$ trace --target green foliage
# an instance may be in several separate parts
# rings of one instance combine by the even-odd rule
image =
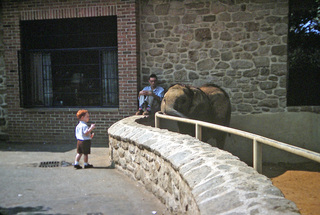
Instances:
[[[320,93],[320,17],[320,0],[289,0],[290,9],[289,20],[288,51],[288,61],[289,73],[288,80],[287,103],[288,106],[309,106],[320,105],[320,101],[319,97]]]
[[[306,66],[310,69],[314,70],[315,69],[319,71],[320,61],[320,0],[305,0],[302,5],[300,0],[290,0],[290,15],[289,24],[290,28],[289,33],[289,47],[288,51],[289,57],[289,68],[299,68],[302,64],[305,69]]]

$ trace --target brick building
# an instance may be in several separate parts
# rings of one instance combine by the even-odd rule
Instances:
[[[1,129],[9,135],[10,141],[25,142],[72,142],[74,138],[74,128],[77,122],[75,114],[80,107],[90,110],[92,120],[97,124],[96,141],[105,142],[107,138],[107,130],[110,125],[121,118],[134,114],[137,106],[137,93],[140,87],[147,84],[147,77],[152,73],[157,74],[161,83],[166,89],[172,84],[177,82],[199,86],[204,83],[213,82],[223,87],[231,97],[233,116],[253,114],[257,115],[295,112],[296,113],[306,112],[319,113],[319,106],[287,106],[287,86],[288,72],[287,57],[289,0],[246,0],[154,1],[136,0],[60,1],[48,1],[42,0],[18,1],[2,0],[0,20],[2,26],[0,48],[0,75]]]
[[[137,9],[136,1],[77,1],[2,1],[1,16],[1,25],[3,26],[2,77],[6,94],[5,101],[2,107],[5,111],[6,120],[3,124],[11,142],[74,142],[74,128],[77,123],[75,115],[78,109],[85,108],[90,111],[92,120],[98,127],[95,132],[96,142],[106,142],[108,126],[119,119],[133,114],[137,107],[138,70]],[[110,63],[104,58],[117,59]],[[97,20],[100,16],[106,19]],[[24,76],[28,72],[33,74]],[[96,74],[89,73],[94,70]]]

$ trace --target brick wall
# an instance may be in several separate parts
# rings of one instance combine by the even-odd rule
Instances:
[[[7,114],[7,112],[6,105],[7,107],[6,100],[6,80],[5,73],[4,54],[3,34],[3,29],[4,28],[0,27],[0,142],[1,140],[5,140],[7,139],[7,135],[5,133],[1,132],[6,128],[7,124],[6,118]],[[0,26],[4,25],[3,24],[3,20],[1,3],[0,1]]]
[[[25,142],[74,143],[74,128],[78,122],[75,115],[79,108],[65,109],[25,109],[20,107],[19,94],[19,86],[18,63],[17,53],[20,49],[20,43],[19,20],[28,20],[87,17],[117,15],[118,37],[119,90],[119,108],[113,109],[109,109],[105,108],[97,109],[88,108],[91,120],[96,123],[97,127],[95,130],[95,142],[103,143],[107,143],[107,128],[112,124],[120,119],[133,114],[137,106],[137,74],[138,68],[137,47],[137,29],[136,10],[137,6],[134,0],[120,0],[114,1],[110,0],[86,1],[75,0],[65,1],[54,0],[54,1],[35,0],[27,1],[14,1],[2,0],[3,42],[3,52],[4,60],[0,65],[0,69],[4,68],[0,75],[6,77],[6,107],[7,111],[5,128],[10,137],[10,141],[15,142]]]

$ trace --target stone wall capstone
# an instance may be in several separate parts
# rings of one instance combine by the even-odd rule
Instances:
[[[137,122],[142,120],[142,116],[132,116],[119,121],[108,129],[111,159],[115,164],[116,168],[123,172],[133,179],[143,184],[147,190],[153,193],[168,209],[173,214],[222,214],[226,215],[235,214],[267,214],[280,215],[299,214],[297,207],[294,203],[284,198],[280,190],[272,185],[271,180],[260,174],[233,155],[227,152],[211,146],[190,136],[176,133],[163,129],[154,128]]]

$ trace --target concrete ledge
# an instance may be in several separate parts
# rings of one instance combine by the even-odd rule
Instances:
[[[166,205],[170,212],[177,214],[244,214],[299,214],[297,207],[294,203],[284,198],[280,190],[272,185],[271,180],[260,174],[233,155],[225,151],[218,149],[189,136],[147,126],[137,123],[141,116],[132,116],[117,122],[108,129],[111,158],[115,163],[117,169],[121,170],[135,180],[140,182],[151,192]]]

